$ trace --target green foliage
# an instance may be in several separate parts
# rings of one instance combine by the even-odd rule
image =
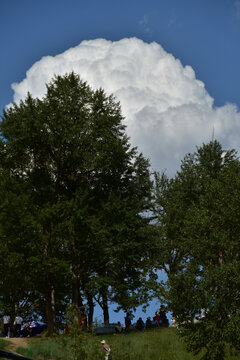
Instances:
[[[221,146],[218,142],[214,141],[197,149],[196,153],[187,155],[182,163],[181,170],[177,174],[175,178],[170,180],[162,178],[160,182],[158,202],[159,210],[159,222],[160,244],[166,244],[164,259],[160,257],[159,262],[166,264],[166,259],[169,255],[168,265],[169,273],[167,298],[169,306],[177,320],[181,331],[181,335],[186,339],[189,349],[197,353],[205,349],[202,358],[208,360],[219,359],[225,359],[225,352],[228,345],[238,350],[239,346],[238,338],[239,330],[239,295],[240,275],[239,241],[240,225],[239,221],[240,209],[240,163],[234,151],[223,151]]]
[[[9,344],[9,342],[5,340],[1,339],[0,340],[0,349],[2,350],[6,350],[6,349]]]
[[[13,317],[16,305],[21,306],[24,313],[31,310],[47,319],[49,332],[53,331],[56,325],[55,318],[61,320],[67,304],[71,301],[78,307],[85,300],[92,306],[94,297],[107,310],[108,301],[117,301],[121,307],[128,308],[137,303],[136,291],[141,288],[145,275],[148,254],[147,250],[150,241],[146,241],[150,219],[145,216],[151,205],[151,191],[152,183],[150,179],[149,162],[131,146],[125,132],[120,105],[112,96],[107,96],[103,89],[93,90],[75,74],[73,73],[63,76],[56,76],[47,86],[47,92],[43,99],[34,99],[29,93],[26,99],[4,111],[0,125],[0,200],[0,257],[3,261],[0,270],[3,281],[0,285],[3,295],[2,308],[11,303],[11,310]]]
[[[135,332],[114,336],[109,334],[105,339],[110,346],[113,360],[120,360],[124,359],[131,360],[167,360],[171,359],[176,360],[199,360],[200,356],[195,356],[191,353],[187,352],[184,344],[178,336],[174,329],[168,328],[170,329],[159,329],[140,332]],[[28,354],[31,358],[38,360],[43,358],[60,360],[65,359],[70,359],[72,355],[71,345],[73,341],[71,337],[67,337],[64,347],[59,344],[58,340],[41,340],[33,343]],[[102,338],[95,336],[89,336],[83,340],[87,355],[85,355],[79,350],[77,355],[79,359],[96,360],[103,360],[105,355],[100,342]],[[239,360],[239,356],[230,355],[230,351],[227,351],[226,360]],[[21,350],[22,355],[26,355],[26,350]]]

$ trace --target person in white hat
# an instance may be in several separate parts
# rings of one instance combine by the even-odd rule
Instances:
[[[111,350],[109,346],[104,339],[103,341],[102,339],[101,343],[103,347],[104,350],[106,351],[105,360],[110,360],[110,352]]]

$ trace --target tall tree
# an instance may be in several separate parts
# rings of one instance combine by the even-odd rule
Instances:
[[[240,163],[234,151],[223,151],[222,146],[216,140],[197,149],[196,153],[187,155],[182,163],[181,170],[167,186],[167,193],[171,195],[170,213],[173,208],[173,222],[167,224],[169,231],[165,238],[168,245],[173,236],[177,236],[176,251],[181,252],[181,260],[173,272],[169,273],[168,285],[169,289],[168,298],[169,307],[173,313],[190,350],[198,353],[204,349],[202,359],[224,359],[227,344],[239,350],[239,315],[240,295],[239,290],[240,278],[239,274],[240,264],[239,252],[240,178]],[[165,219],[168,219],[169,213],[164,215],[163,222],[166,227]],[[177,197],[177,205],[180,209],[175,209],[175,201]],[[180,193],[182,201],[178,202]],[[177,215],[182,214],[181,218]]]
[[[30,241],[34,250],[32,254],[39,274],[38,290],[45,298],[47,322],[50,330],[54,330],[56,321],[56,296],[64,298],[71,278],[72,302],[78,308],[86,298],[92,310],[96,289],[102,301],[107,323],[107,304],[113,291],[117,292],[119,271],[125,279],[130,266],[136,269],[136,279],[141,276],[141,258],[143,258],[142,233],[147,228],[149,220],[145,216],[151,202],[151,185],[148,161],[131,146],[125,132],[120,106],[112,96],[107,96],[102,89],[94,91],[75,74],[70,74],[62,77],[57,75],[47,87],[47,93],[43,99],[33,99],[30,94],[19,105],[15,104],[3,113],[0,129],[4,145],[3,168],[8,171],[23,193],[25,188],[31,196],[30,203],[30,213],[34,220],[35,227]],[[118,261],[121,256],[129,251],[130,255],[126,255],[126,261]]]

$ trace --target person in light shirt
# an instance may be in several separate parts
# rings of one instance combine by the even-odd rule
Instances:
[[[102,339],[101,343],[103,347],[103,349],[104,349],[106,353],[105,358],[105,360],[109,360],[111,359],[111,355],[110,354],[111,350],[109,346],[104,339],[103,341]]]
[[[23,318],[21,316],[17,315],[15,318],[14,323],[14,337],[18,337],[20,336],[20,332],[22,324],[23,324]]]
[[[10,314],[8,313],[4,315],[3,318],[4,331],[4,335],[5,337],[9,337],[10,323]]]
[[[120,322],[119,320],[117,324],[115,327],[115,332],[118,333],[122,333],[123,331],[123,327],[121,323]]]

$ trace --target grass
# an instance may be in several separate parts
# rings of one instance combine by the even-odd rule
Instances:
[[[174,329],[171,328],[167,329],[158,329],[140,332],[132,332],[127,334],[111,335],[105,336],[104,338],[111,348],[112,360],[170,360],[199,360],[201,356],[194,356],[186,351],[184,344],[177,335]],[[19,348],[18,352],[35,360],[83,360],[103,360],[105,355],[100,343],[103,337],[91,335],[86,335],[82,337],[71,338],[67,336],[60,336],[57,338],[45,339],[47,338],[31,339],[31,346],[27,349]],[[240,356],[236,357],[229,356],[226,360],[240,360]]]
[[[7,346],[8,348],[9,342],[8,341],[1,339],[0,340],[0,349],[2,350],[6,350]]]

